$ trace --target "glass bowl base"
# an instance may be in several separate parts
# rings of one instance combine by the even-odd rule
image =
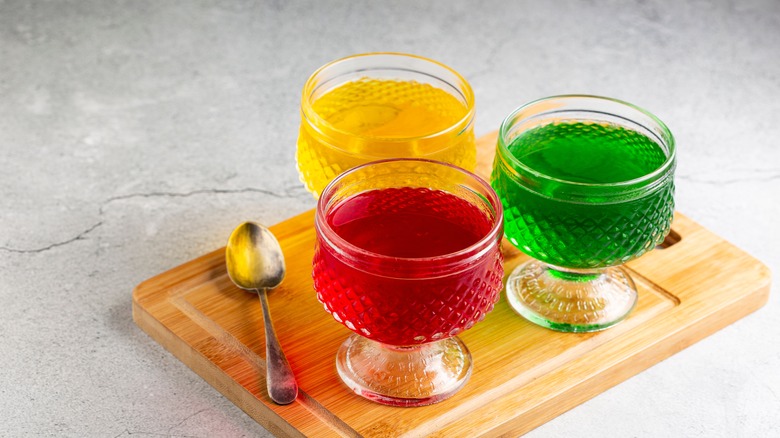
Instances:
[[[411,346],[392,346],[381,343],[353,334],[344,342],[337,353],[336,364],[338,373],[344,383],[357,394],[365,398],[381,404],[408,407],[429,405],[443,400],[451,396],[463,386],[471,375],[472,363],[470,352],[460,339],[453,337],[434,342]]]
[[[565,332],[589,332],[601,330],[611,327],[626,318],[636,304],[638,296],[633,280],[623,268],[613,267],[594,270],[576,270],[556,267],[534,260],[517,267],[507,279],[506,292],[509,305],[519,314],[533,323],[553,330]]]

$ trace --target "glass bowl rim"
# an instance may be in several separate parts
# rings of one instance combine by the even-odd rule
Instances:
[[[543,181],[554,182],[565,186],[584,189],[593,188],[629,187],[641,185],[646,182],[659,179],[672,169],[676,161],[676,145],[674,137],[665,123],[648,111],[636,105],[617,99],[595,95],[581,94],[565,94],[540,98],[519,106],[514,110],[502,121],[498,133],[497,146],[502,153],[501,158],[508,160],[512,165],[508,170],[515,172],[518,168],[538,179]],[[509,150],[505,138],[510,126],[518,114],[537,104],[550,101],[559,100],[567,101],[571,99],[582,99],[596,101],[603,101],[627,107],[632,110],[636,111],[649,118],[656,124],[665,138],[660,140],[665,140],[664,145],[668,147],[668,153],[664,162],[654,171],[633,179],[609,183],[589,183],[573,181],[553,177],[540,172],[517,159]],[[576,111],[606,114],[618,117],[647,128],[629,117],[586,108],[582,105],[581,107],[564,110],[565,111]]]
[[[367,140],[389,143],[403,143],[411,141],[418,141],[440,137],[458,129],[465,131],[471,124],[476,112],[474,91],[468,81],[459,73],[447,65],[432,59],[417,55],[399,52],[369,52],[356,54],[331,61],[323,65],[313,72],[304,84],[301,100],[301,108],[302,116],[309,120],[314,120],[318,123],[309,123],[309,126],[323,136],[330,138],[333,137],[318,127],[323,126],[339,135]],[[467,110],[465,115],[460,119],[446,128],[435,132],[423,135],[403,137],[388,137],[357,134],[349,131],[337,128],[318,114],[313,108],[313,103],[309,98],[314,90],[317,79],[327,69],[338,64],[371,57],[387,57],[399,59],[406,58],[427,63],[451,73],[461,82],[460,86],[433,74],[396,66],[374,66],[353,70],[357,72],[385,69],[404,71],[412,71],[436,78],[450,85],[461,92],[465,100]]]
[[[434,160],[419,158],[392,158],[365,163],[350,169],[342,173],[335,178],[326,186],[317,202],[315,217],[315,228],[326,241],[329,247],[333,248],[342,256],[352,259],[359,257],[368,257],[373,259],[419,264],[433,263],[447,261],[455,265],[465,264],[470,261],[478,259],[491,250],[493,244],[500,246],[499,236],[503,236],[503,206],[497,194],[487,181],[474,173],[449,163]],[[326,204],[325,200],[336,185],[351,174],[363,168],[394,162],[418,162],[448,167],[467,176],[477,183],[487,194],[487,200],[494,213],[490,230],[481,237],[478,241],[467,247],[457,251],[435,256],[425,257],[403,257],[389,256],[364,249],[349,242],[337,234],[326,221]],[[446,265],[442,265],[443,271]],[[434,275],[425,278],[436,277]]]

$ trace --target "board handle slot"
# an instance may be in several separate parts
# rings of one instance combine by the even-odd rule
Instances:
[[[656,249],[663,250],[668,248],[680,242],[682,238],[679,233],[672,229],[665,238],[660,244],[656,246]]]

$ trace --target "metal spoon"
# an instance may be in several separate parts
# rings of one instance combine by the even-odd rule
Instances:
[[[267,296],[267,290],[279,286],[285,275],[285,265],[282,250],[275,236],[266,228],[255,223],[247,222],[240,225],[232,232],[226,247],[226,262],[228,275],[235,285],[242,289],[253,291],[258,294],[262,305],[265,331],[266,347],[267,388],[271,399],[276,403],[282,405],[292,403],[297,396],[298,387],[293,373],[280,345],[271,321]]]

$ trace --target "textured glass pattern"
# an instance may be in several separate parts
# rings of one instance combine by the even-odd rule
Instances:
[[[491,244],[486,253],[474,260],[445,265],[435,260],[419,261],[412,271],[393,265],[394,260],[384,258],[353,261],[337,256],[334,249],[318,241],[313,268],[314,286],[320,300],[335,319],[357,333],[373,340],[394,345],[412,345],[438,340],[455,335],[483,319],[499,298],[503,275],[502,256],[497,243]],[[352,198],[347,203],[355,206],[342,216],[370,218],[372,231],[381,227],[382,233],[349,233],[338,224],[343,221],[340,209],[336,208],[328,221],[344,238],[378,253],[395,256],[432,257],[443,255],[431,247],[453,252],[474,244],[490,231],[492,220],[479,208],[451,194],[425,188],[401,188],[380,190]],[[450,230],[456,234],[441,233],[416,226],[384,222],[380,217],[401,218],[418,218],[423,215],[433,215],[439,228]],[[470,240],[463,240],[465,235],[475,236]],[[450,228],[447,224],[455,224],[458,228]],[[455,248],[450,244],[461,241]]]
[[[671,180],[655,191],[639,199],[611,204],[574,204],[543,197],[516,185],[514,181],[499,173],[493,179],[493,186],[502,198],[505,214],[505,233],[509,241],[524,252],[538,260],[557,266],[573,268],[594,268],[618,265],[640,256],[660,244],[669,232],[674,209],[673,191],[674,187]]]
[[[462,123],[469,110],[463,103],[442,89],[413,81],[381,80],[365,79],[346,83],[316,99],[311,106],[318,117],[311,119],[304,117],[299,134],[296,159],[300,177],[310,191],[318,195],[329,181],[341,173],[360,164],[380,159],[402,157],[418,157],[451,163],[472,171],[476,164],[475,140],[471,123]]]
[[[582,269],[618,265],[641,255],[658,245],[669,231],[674,209],[674,184],[670,174],[661,178],[660,182],[632,188],[630,194],[625,185],[615,184],[639,178],[659,169],[667,157],[658,144],[636,132],[612,125],[576,123],[561,123],[544,125],[517,136],[507,148],[514,157],[533,171],[545,175],[537,180],[511,167],[509,159],[500,156],[495,160],[491,183],[501,199],[505,212],[505,233],[507,238],[522,251],[538,260],[557,266]]]
[[[370,339],[393,345],[411,345],[434,341],[455,335],[470,328],[484,318],[498,300],[503,276],[502,257],[499,250],[494,250],[482,261],[465,273],[439,278],[391,281],[355,269],[335,259],[328,250],[319,244],[314,259],[314,276],[318,299],[324,304],[325,309],[338,321],[357,333]]]

